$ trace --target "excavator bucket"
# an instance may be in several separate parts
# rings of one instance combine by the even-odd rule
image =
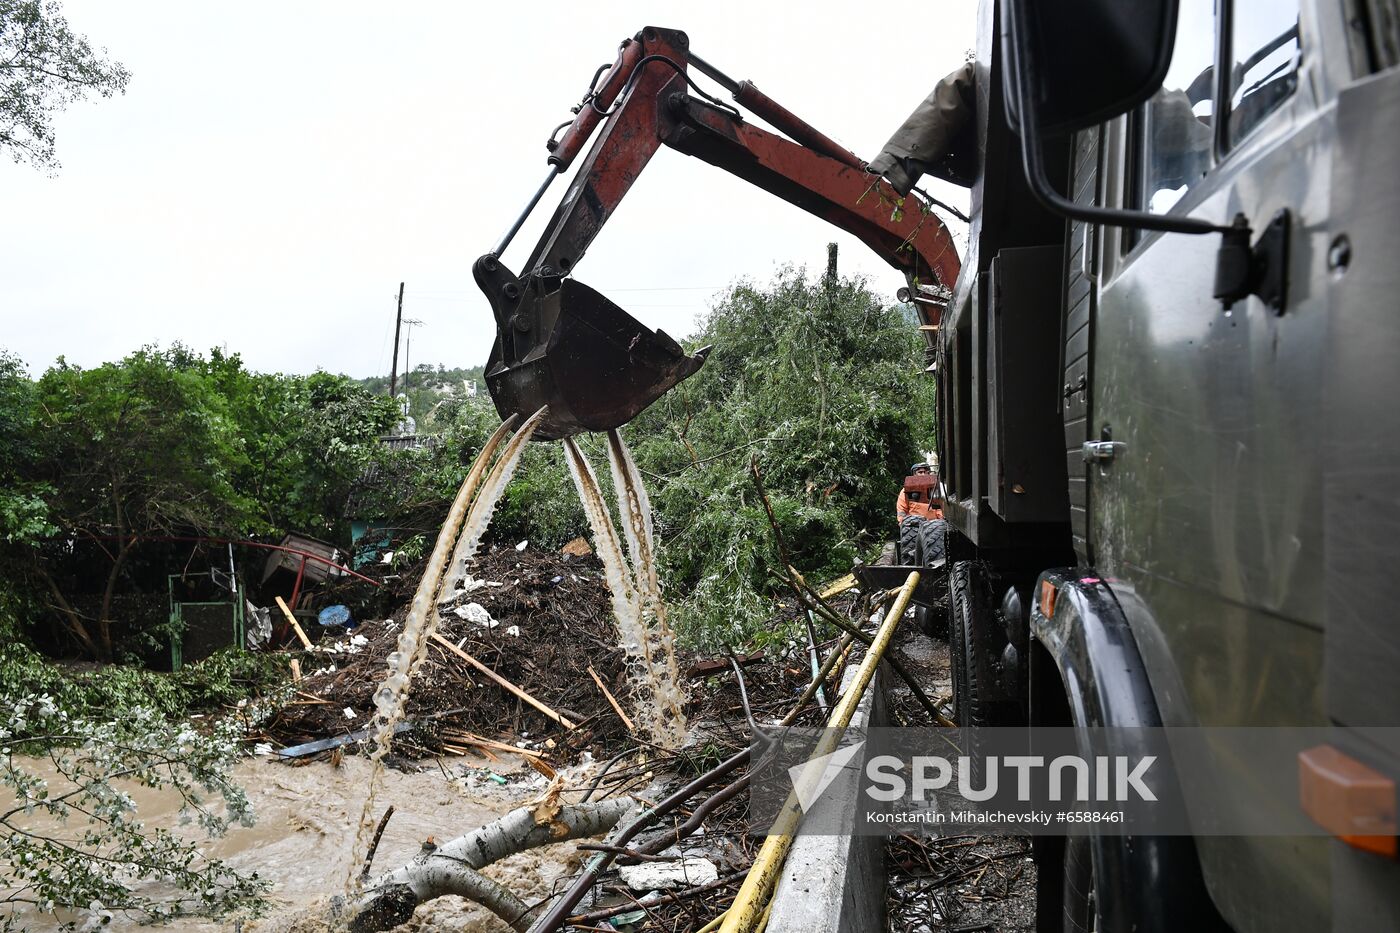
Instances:
[[[516,413],[523,418],[548,404],[548,413],[533,437],[537,439],[559,439],[583,432],[599,432],[622,426],[701,366],[710,350],[708,346],[689,356],[677,342],[662,331],[651,331],[601,294],[576,280],[551,276],[516,277],[490,253],[475,262],[474,275],[492,307],[499,330],[484,373],[488,389],[502,419]]]

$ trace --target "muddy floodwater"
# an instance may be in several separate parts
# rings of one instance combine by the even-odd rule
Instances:
[[[257,816],[254,827],[233,827],[225,836],[201,843],[202,850],[244,872],[256,871],[271,883],[269,914],[242,927],[245,932],[326,928],[311,918],[329,895],[336,894],[345,875],[371,769],[367,759],[347,756],[338,768],[324,761],[296,767],[266,758],[245,759],[236,766],[236,779],[247,791]],[[374,861],[374,875],[406,863],[430,835],[442,842],[476,828],[537,797],[544,790],[545,780],[522,763],[453,757],[419,762],[416,774],[387,769],[376,803],[380,812],[392,803],[395,808]],[[573,842],[518,854],[484,870],[530,903],[549,895],[554,880],[577,864]],[[506,931],[510,928],[485,911],[456,897],[445,897],[421,906],[411,921],[398,930]],[[173,795],[133,787],[140,817],[148,826],[174,828],[178,823],[178,799]],[[153,928],[176,932],[232,929],[234,924],[188,918]],[[50,917],[20,914],[22,928],[35,931],[58,929]],[[107,929],[131,930],[144,927],[119,915]],[[489,777],[494,772],[508,781],[502,786]]]

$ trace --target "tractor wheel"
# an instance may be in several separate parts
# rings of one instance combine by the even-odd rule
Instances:
[[[944,574],[941,563],[946,558],[946,545],[947,523],[941,519],[928,519],[920,527],[920,541],[921,561],[927,575]],[[946,640],[948,636],[948,601],[945,587],[936,603],[931,605],[919,604],[915,611],[915,620],[921,631],[931,637]]]
[[[922,566],[920,546],[920,528],[925,523],[922,517],[911,515],[902,520],[899,527],[897,556],[900,565],[907,566]]]
[[[926,566],[932,566],[935,562],[946,558],[946,545],[947,523],[942,519],[928,519],[919,527],[921,563]]]

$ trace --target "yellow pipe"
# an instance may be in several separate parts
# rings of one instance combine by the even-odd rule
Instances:
[[[803,812],[795,789],[788,796],[778,817],[765,840],[733,902],[724,916],[718,933],[751,933],[765,915],[764,905],[768,901],[790,847]],[[835,750],[841,731],[847,727],[860,700],[867,688],[920,579],[919,571],[909,574],[877,632],[859,667],[854,681],[836,706],[820,741],[810,756],[809,761],[829,754]]]
[[[727,909],[695,932],[696,933],[712,933],[719,927],[727,913]]]

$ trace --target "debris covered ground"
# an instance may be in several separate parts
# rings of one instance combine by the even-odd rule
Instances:
[[[443,607],[440,635],[579,725],[568,731],[488,679],[441,644],[433,643],[410,691],[406,717],[414,726],[394,741],[400,768],[443,767],[411,759],[445,755],[446,772],[464,786],[489,789],[487,782],[544,785],[508,748],[520,747],[545,771],[569,768],[566,805],[639,793],[653,800],[748,746],[750,719],[773,723],[786,715],[811,677],[806,645],[770,648],[749,659],[681,657],[694,740],[679,752],[665,753],[635,736],[609,701],[609,692],[626,713],[633,703],[600,564],[592,555],[545,553],[498,545],[481,553],[471,566],[466,589]],[[744,779],[741,767],[632,842],[570,916],[571,929],[696,931],[725,910],[763,839],[748,834],[748,792],[733,793],[704,815],[703,830],[676,844],[674,831],[706,798]],[[901,836],[886,844],[888,930],[893,931],[1030,930],[1034,925],[1034,868],[1025,838],[964,836],[933,840]],[[404,610],[387,619],[367,622],[303,659],[306,671],[290,704],[264,726],[264,739],[280,747],[354,733],[366,726],[388,653],[395,650]],[[904,663],[936,697],[949,694],[947,645],[920,633],[907,619],[895,645]],[[891,678],[890,713],[894,724],[928,725],[928,715],[898,678]],[[836,603],[852,621],[868,619],[871,607],[852,593]],[[420,906],[409,928],[418,928],[443,908],[434,901]],[[445,813],[438,838],[473,828]],[[539,891],[532,904],[550,899],[569,880],[566,874],[547,891]],[[812,703],[800,722],[812,726],[822,719]],[[356,745],[314,757],[336,761]],[[574,866],[598,850],[583,842]],[[827,682],[827,696],[833,696],[840,669]],[[817,647],[824,657],[835,643],[828,639]],[[858,644],[847,663],[863,654]],[[780,611],[796,615],[795,602]]]
[[[999,933],[1029,933],[1036,928],[1035,907],[1036,869],[1031,857],[1029,836],[962,835],[933,838],[901,833],[886,841],[886,929],[891,933],[971,933],[984,930]],[[940,697],[952,694],[948,645],[909,628],[904,629],[894,648],[907,668]],[[895,681],[891,686],[888,706],[891,725],[928,726],[928,720],[906,686]]]
[[[405,713],[414,728],[396,738],[395,754],[406,759],[462,750],[469,734],[496,741],[504,735],[530,749],[540,748],[553,735],[563,744],[551,756],[570,762],[586,749],[597,755],[620,744],[628,732],[588,672],[590,667],[615,696],[624,697],[623,654],[616,641],[607,590],[597,558],[517,549],[509,546],[493,548],[473,561],[466,589],[442,610],[438,634],[580,726],[565,736],[546,716],[492,682],[441,643],[430,643],[427,657],[412,681]],[[266,739],[280,747],[351,734],[365,727],[374,709],[371,697],[386,675],[386,655],[395,650],[407,604],[390,619],[367,621],[314,654],[291,702],[264,729]]]

